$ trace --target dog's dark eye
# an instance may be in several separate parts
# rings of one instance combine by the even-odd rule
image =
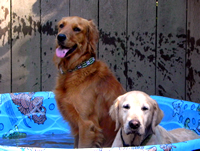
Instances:
[[[80,32],[82,30],[80,28],[76,27],[72,29],[76,32]]]
[[[144,111],[148,110],[149,109],[145,106],[144,105],[141,109]]]
[[[128,109],[130,109],[130,105],[129,104],[125,104],[124,106],[123,104],[123,108]]]
[[[59,27],[62,28],[64,27],[64,24],[60,24]]]

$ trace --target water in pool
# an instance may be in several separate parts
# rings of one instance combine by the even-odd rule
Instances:
[[[0,145],[10,146],[27,147],[34,147],[51,148],[73,148],[73,141],[74,143],[73,137],[69,134],[46,134],[44,135],[27,135],[26,137],[22,138],[18,138],[6,139],[0,138]]]

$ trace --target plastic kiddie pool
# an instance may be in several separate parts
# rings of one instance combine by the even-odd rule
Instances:
[[[38,151],[59,150],[77,150],[73,148],[73,138],[70,134],[70,128],[68,124],[64,121],[59,112],[56,105],[53,92],[28,92],[24,93],[10,93],[0,94],[0,151],[19,150],[19,151],[30,150]],[[165,115],[160,125],[169,130],[176,128],[183,127],[190,129],[194,131],[200,135],[200,104],[180,100],[157,96],[150,96],[157,101],[160,107],[164,112]],[[123,148],[106,148],[78,149],[81,150],[94,150],[99,151],[106,150],[131,150],[168,151],[187,151],[196,150],[200,149],[200,139],[183,142],[171,144],[163,144],[148,146]]]

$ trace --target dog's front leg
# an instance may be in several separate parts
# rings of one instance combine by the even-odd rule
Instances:
[[[88,148],[101,147],[103,146],[101,146],[104,140],[104,137],[101,129],[100,128],[100,127],[95,126],[93,122],[88,120],[88,121],[81,122],[79,126],[79,138],[78,147],[81,148]]]

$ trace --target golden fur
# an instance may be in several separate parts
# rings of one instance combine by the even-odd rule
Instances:
[[[57,46],[60,50],[64,50],[71,49],[75,47],[76,49],[72,52],[62,58],[58,57],[55,53],[54,58],[55,65],[65,73],[63,74],[59,73],[57,79],[55,90],[54,89],[57,105],[64,119],[69,122],[73,136],[74,135],[75,140],[74,147],[76,148],[101,147],[110,147],[115,137],[116,133],[114,130],[115,126],[115,122],[111,120],[109,113],[109,109],[112,104],[117,97],[125,93],[125,91],[121,85],[116,79],[109,69],[106,64],[101,61],[97,60],[92,64],[84,68],[75,71],[71,71],[78,65],[92,57],[96,57],[96,45],[98,41],[98,31],[95,25],[92,20],[88,20],[78,17],[74,16],[64,18],[58,23]],[[65,34],[66,39],[58,40],[61,33],[61,39]]]
[[[110,114],[112,119],[116,121],[116,128],[120,128],[114,141],[111,147],[123,147],[126,143],[130,146],[156,145],[157,144],[169,144],[174,143],[200,138],[200,136],[193,132],[193,131],[182,128],[175,129],[170,131],[167,131],[162,127],[158,125],[161,121],[163,117],[163,111],[159,107],[156,101],[151,98],[150,96],[143,92],[139,91],[132,91],[118,97],[115,102],[110,109]],[[150,139],[144,144],[142,142],[150,135],[152,135]],[[123,137],[124,143],[121,142]],[[122,132],[122,138],[120,133]]]

